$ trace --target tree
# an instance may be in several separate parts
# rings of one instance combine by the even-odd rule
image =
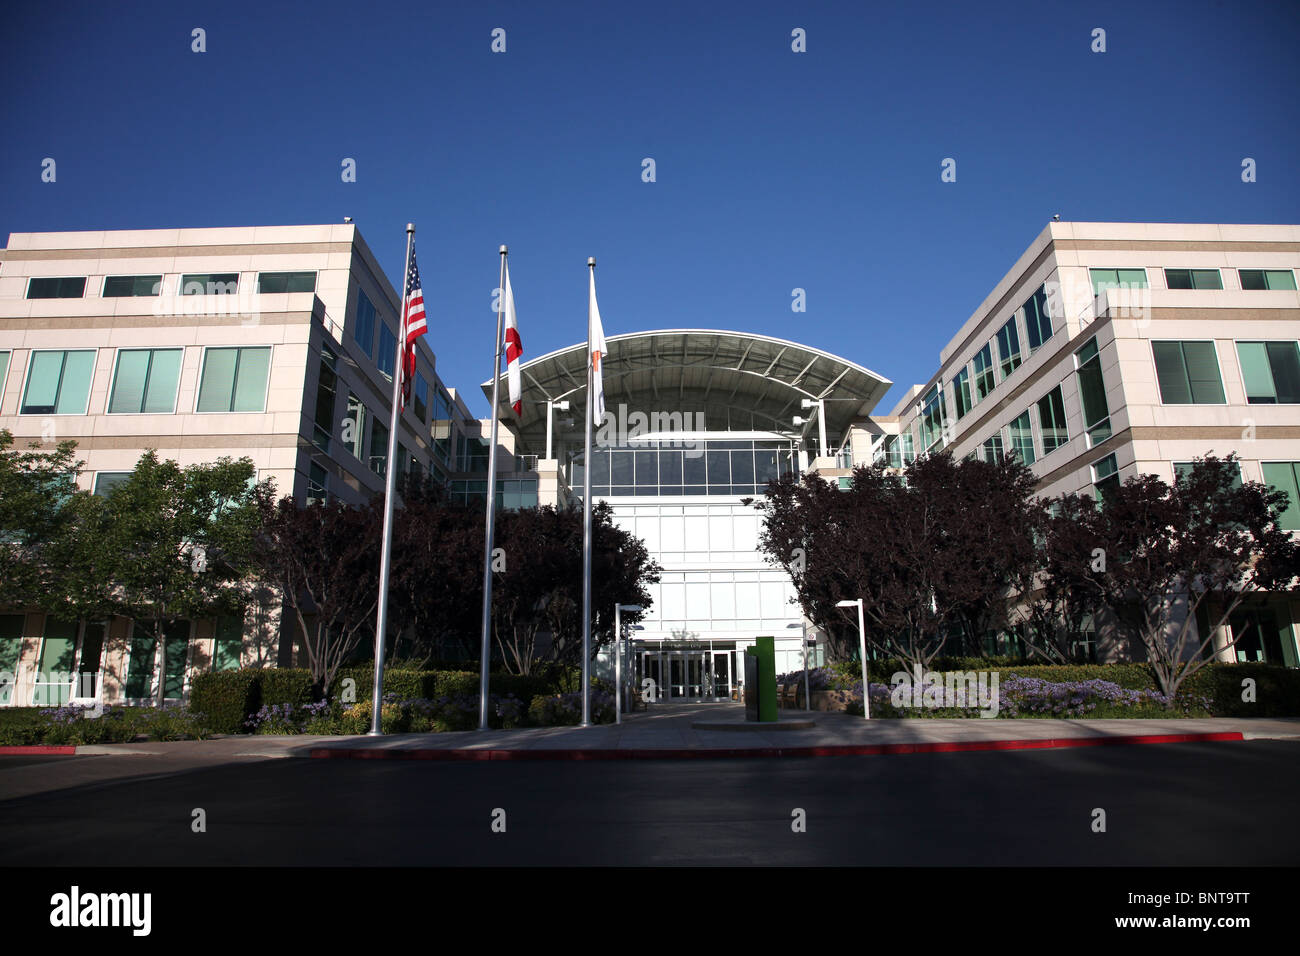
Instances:
[[[913,461],[901,476],[874,465],[856,468],[849,488],[842,491],[814,474],[797,481],[789,476],[769,484],[766,496],[757,506],[764,517],[759,548],[792,577],[804,614],[827,632],[831,657],[844,660],[857,645],[856,612],[836,607],[840,600],[862,598],[868,642],[875,650],[925,670],[943,649],[950,633],[964,629],[972,637],[1007,622],[1013,583],[1023,576],[1034,525],[1029,500],[1033,486],[1032,473],[1011,458],[993,464],[975,460],[954,461],[946,452]]]
[[[312,502],[300,508],[291,496],[275,501],[269,493],[259,496],[261,527],[256,539],[256,560],[262,574],[277,587],[292,610],[313,681],[313,692],[318,700],[324,697],[343,663],[356,649],[364,636],[372,635],[377,605],[382,513],[373,506],[351,507],[336,501],[328,503]]]
[[[1278,522],[1287,494],[1255,482],[1238,484],[1239,471],[1236,456],[1201,458],[1171,487],[1153,474],[1131,478],[1109,494],[1103,506],[1082,512],[1079,519],[1102,551],[1082,572],[1077,569],[1066,579],[1071,586],[1093,589],[1099,601],[1134,633],[1146,650],[1148,661],[1171,708],[1181,684],[1211,662],[1214,634],[1250,594],[1292,589],[1300,567],[1296,544]],[[1198,613],[1209,626],[1197,630]]]
[[[1096,616],[1103,608],[1099,592],[1084,579],[1091,564],[1096,561],[1101,544],[1093,524],[1083,519],[1094,511],[1096,502],[1092,495],[1064,494],[1038,506],[1032,559],[1028,562],[1016,585],[1017,600],[1013,624],[1021,624],[1025,642],[1032,652],[1053,663],[1073,663],[1080,657],[1076,649],[1085,621]]]
[[[389,619],[393,624],[388,645],[394,658],[405,656],[429,663],[456,659],[463,660],[478,657],[482,599],[482,571],[485,517],[482,508],[450,504],[442,486],[423,475],[412,472],[401,485],[402,508],[396,512],[393,533],[393,560],[390,570]],[[379,496],[371,506],[382,515],[383,498]]]
[[[29,451],[13,451],[13,435],[6,429],[0,429],[0,605],[11,607],[48,604],[50,596],[63,593],[64,555],[54,556],[73,529],[87,492],[77,490],[76,483],[82,462],[74,459],[75,441],[61,442],[53,452],[40,451],[40,444],[32,443]]]
[[[165,627],[175,621],[243,611],[243,588],[250,574],[259,487],[251,484],[256,472],[252,460],[223,458],[214,463],[182,467],[175,461],[159,459],[155,451],[147,450],[127,479],[113,488],[106,498],[85,494],[75,499],[73,527],[51,553],[63,563],[62,590],[52,595],[47,608],[57,616],[76,618],[102,613],[122,615],[156,640],[157,673],[162,674]],[[160,678],[155,692],[161,699],[164,684]]]

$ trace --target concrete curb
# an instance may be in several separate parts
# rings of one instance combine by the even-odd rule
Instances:
[[[313,759],[386,759],[455,761],[566,760],[709,759],[770,757],[864,756],[983,751],[1030,750],[1190,742],[1240,742],[1246,739],[1241,732],[1202,733],[982,741],[968,741],[866,745],[836,745],[801,747],[619,749],[516,749],[314,748],[306,755]]]

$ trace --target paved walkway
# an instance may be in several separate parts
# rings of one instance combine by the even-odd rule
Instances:
[[[170,754],[189,757],[310,757],[438,759],[596,759],[846,755],[994,749],[1016,749],[1170,742],[1193,740],[1300,739],[1300,719],[1183,719],[1141,720],[971,719],[865,719],[838,713],[815,713],[816,726],[806,730],[700,730],[693,723],[744,720],[743,704],[729,703],[655,704],[650,711],[625,716],[624,724],[383,736],[227,736],[203,741],[153,742],[76,747],[77,755],[121,755]],[[807,718],[802,710],[781,711],[789,718]]]

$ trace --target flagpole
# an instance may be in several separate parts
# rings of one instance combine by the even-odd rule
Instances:
[[[374,679],[372,702],[372,724],[368,736],[381,736],[383,661],[387,617],[392,528],[395,492],[396,465],[395,458],[400,415],[401,378],[405,371],[404,352],[406,345],[406,290],[415,225],[408,222],[406,255],[402,274],[398,321],[399,331],[394,368],[389,435],[385,473],[385,491],[375,646]]]
[[[486,530],[484,560],[481,639],[480,706],[480,731],[489,729],[488,716],[492,578],[492,555],[494,544],[496,458],[498,438],[498,405],[503,316],[508,305],[505,275],[508,250],[506,245],[501,245],[498,250],[501,257],[498,316],[494,346],[494,364],[486,505]]]
[[[583,636],[581,678],[582,682],[582,727],[590,726],[590,698],[589,669],[591,626],[591,552],[592,548],[591,497],[591,466],[592,458],[593,400],[592,317],[589,303],[586,382],[587,394],[585,424],[585,440],[583,494]],[[590,282],[594,283],[595,258],[588,257]]]

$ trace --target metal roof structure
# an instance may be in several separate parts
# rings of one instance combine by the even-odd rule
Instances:
[[[681,412],[697,422],[703,413],[709,431],[756,430],[808,434],[809,424],[798,430],[791,421],[794,415],[815,420],[815,412],[800,410],[803,399],[824,400],[829,434],[841,436],[851,422],[866,416],[893,383],[867,368],[817,348],[768,336],[720,330],[672,329],[607,336],[608,355],[603,369],[607,411],[615,414],[621,402],[633,411]],[[571,401],[567,416],[577,425],[556,426],[556,435],[581,434],[586,402],[586,345],[585,341],[522,363],[523,415],[517,419],[510,407],[503,372],[498,414],[530,450],[545,446],[546,401]],[[481,385],[490,402],[493,383],[489,380]]]

